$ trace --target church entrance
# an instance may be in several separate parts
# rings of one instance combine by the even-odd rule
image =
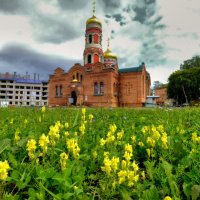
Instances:
[[[75,91],[72,91],[71,93],[71,97],[73,100],[73,101],[72,105],[76,105],[77,101],[77,95]]]

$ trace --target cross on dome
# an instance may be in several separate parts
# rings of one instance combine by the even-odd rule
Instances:
[[[96,12],[96,0],[93,0],[93,16],[95,16]]]

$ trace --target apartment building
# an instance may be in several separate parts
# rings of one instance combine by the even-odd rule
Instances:
[[[48,81],[39,80],[39,74],[36,80],[36,74],[34,74],[34,79],[29,78],[31,77],[26,72],[25,76],[15,74],[17,73],[11,74],[7,73],[3,74],[0,73],[0,106],[39,106],[48,105]]]

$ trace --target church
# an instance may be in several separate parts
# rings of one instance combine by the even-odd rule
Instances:
[[[48,102],[49,106],[67,106],[71,105],[78,106],[82,105],[96,107],[141,107],[145,105],[146,100],[146,96],[150,95],[150,88],[151,82],[150,75],[146,70],[144,62],[137,67],[124,68],[120,69],[118,65],[118,56],[112,52],[109,46],[109,39],[107,50],[103,53],[102,44],[102,23],[95,15],[93,10],[93,16],[86,21],[85,44],[85,48],[83,54],[83,65],[76,63],[67,71],[65,71],[60,67],[55,69],[54,74],[49,76],[49,95]]]

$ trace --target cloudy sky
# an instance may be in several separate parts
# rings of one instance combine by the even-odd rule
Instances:
[[[103,26],[103,49],[106,50],[106,39],[111,36],[111,48],[118,56],[119,68],[137,67],[141,62],[145,62],[147,69],[151,75],[152,83],[157,80],[164,83],[167,82],[167,78],[173,71],[177,70],[183,61],[200,54],[200,0],[97,0],[96,16],[102,20]],[[73,64],[78,62],[83,63],[84,38],[85,30],[85,23],[88,18],[92,16],[92,0],[0,0],[0,73],[7,71],[11,73],[15,71],[21,74],[30,73],[33,78],[33,73],[40,73],[40,77],[44,79],[48,79],[48,75],[53,73],[53,70],[57,67],[61,67],[67,71]]]

